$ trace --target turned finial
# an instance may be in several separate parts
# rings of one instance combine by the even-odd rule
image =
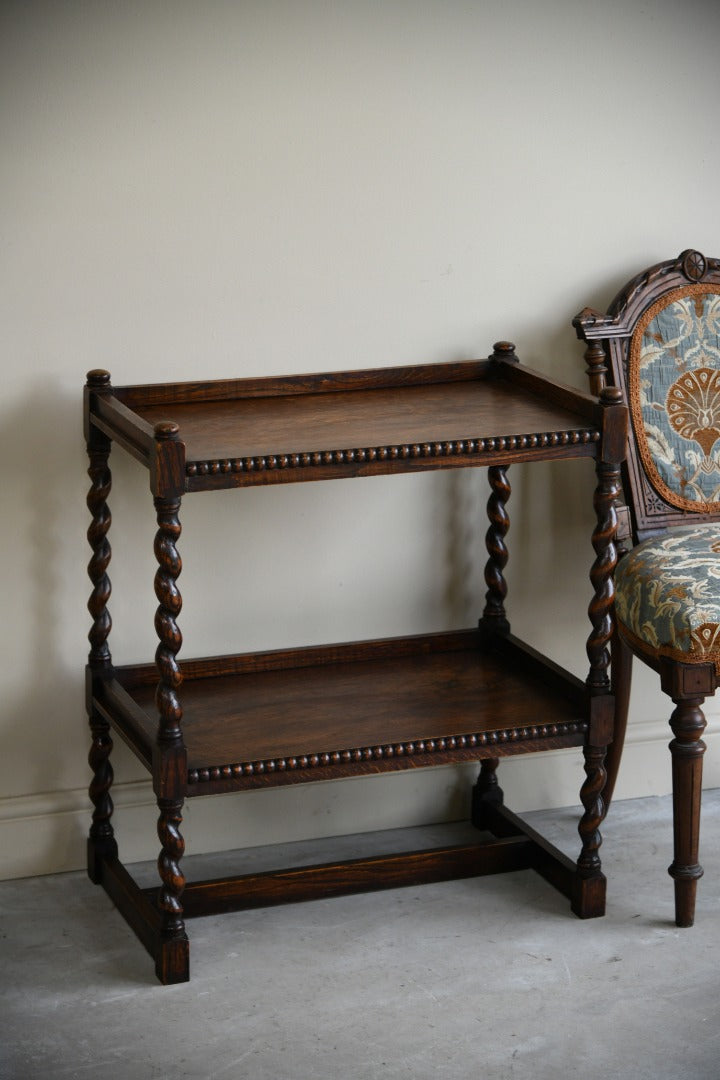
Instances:
[[[588,342],[584,357],[587,364],[586,373],[588,375],[592,392],[601,397],[606,385],[606,379],[608,370],[605,351],[602,341],[598,340]]]
[[[514,343],[507,341],[499,341],[494,344],[493,349],[492,360],[502,360],[506,362],[519,362],[515,352],[515,347]]]
[[[611,386],[604,386],[601,391],[599,396],[601,403],[605,406],[618,405],[623,403],[623,395],[622,391],[619,387]]]
[[[157,440],[169,440],[176,439],[179,434],[179,426],[175,421],[169,420],[157,422],[154,427],[154,435]]]
[[[91,389],[95,390],[110,389],[111,375],[106,369],[93,369],[87,372],[87,384]]]

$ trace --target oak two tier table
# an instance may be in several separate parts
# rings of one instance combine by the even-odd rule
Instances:
[[[105,890],[154,959],[158,979],[167,984],[189,979],[189,949],[185,920],[193,916],[364,890],[533,868],[570,899],[572,910],[583,919],[604,914],[605,882],[599,856],[605,752],[612,737],[613,705],[608,671],[616,524],[613,506],[625,444],[626,411],[612,388],[599,400],[555,383],[518,362],[511,344],[499,343],[488,360],[305,376],[113,387],[107,371],[90,371],[85,390],[85,433],[90,461],[91,629],[87,678],[93,818],[88,843],[88,875]],[[489,486],[485,607],[477,627],[435,634],[178,661],[181,644],[178,540],[181,497],[199,491],[462,467],[486,467]],[[471,800],[477,843],[187,883],[183,873],[182,811],[187,798],[469,761],[481,764]],[[512,463],[588,456],[596,461],[594,552],[589,597],[588,679],[580,681],[511,634],[505,608],[508,468]],[[158,645],[154,664],[115,666],[109,648],[109,455],[113,442],[147,467],[157,520],[155,547]],[[580,854],[575,863],[506,808],[495,774],[500,757],[582,745],[586,777],[581,787]],[[112,824],[112,734],[122,737],[149,772],[158,802],[158,887],[141,889],[120,860]]]

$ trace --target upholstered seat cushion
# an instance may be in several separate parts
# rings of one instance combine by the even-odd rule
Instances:
[[[619,624],[653,654],[691,662],[713,662],[720,674],[720,523],[683,526],[644,541],[620,560],[616,572],[616,610]]]

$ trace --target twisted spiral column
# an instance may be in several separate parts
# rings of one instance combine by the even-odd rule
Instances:
[[[620,466],[618,462],[599,459],[596,464],[597,484],[594,494],[596,521],[592,542],[596,555],[590,574],[594,594],[588,612],[592,628],[587,643],[587,653],[590,663],[587,681],[589,726],[583,752],[586,777],[579,796],[584,809],[578,828],[582,844],[577,866],[573,903],[573,910],[582,917],[602,915],[605,909],[605,879],[602,873],[599,852],[602,842],[600,827],[605,815],[603,792],[607,778],[605,763],[607,748],[613,736],[613,704],[609,674],[610,646],[614,630],[614,589],[613,576],[617,562],[617,517],[615,505],[620,489]],[[621,402],[617,392],[612,388],[603,391],[601,402],[608,407]]]
[[[109,724],[94,710],[90,714],[91,745],[87,759],[93,774],[89,789],[89,796],[93,807],[92,820],[89,835],[90,841],[99,842],[107,849],[114,846],[114,831],[111,822],[114,807],[110,792],[114,779],[114,775],[110,759],[113,743],[109,733]]]
[[[580,799],[585,811],[577,828],[582,842],[582,850],[577,862],[578,873],[582,877],[594,877],[600,874],[601,866],[599,851],[602,841],[600,826],[606,814],[602,794],[606,779],[604,764],[606,748],[587,745],[584,750],[586,779],[581,788]]]
[[[157,829],[161,848],[157,862],[161,885],[158,896],[158,907],[163,917],[162,932],[164,938],[185,937],[181,896],[185,886],[185,878],[179,866],[185,846],[180,830],[186,770],[185,753],[181,726],[182,710],[178,695],[182,676],[176,657],[182,643],[182,637],[176,621],[183,602],[176,582],[183,566],[176,546],[181,530],[178,516],[181,500],[155,497],[158,527],[154,547],[158,566],[155,578],[155,591],[158,604],[154,623],[160,641],[155,654],[159,678],[155,697],[159,722],[154,770],[159,814]],[[172,438],[177,429],[175,425],[167,424],[156,429],[156,437]]]
[[[491,466],[488,470],[488,477],[491,487],[491,493],[487,505],[487,512],[490,523],[486,536],[486,546],[489,557],[485,567],[485,581],[488,588],[483,619],[490,628],[502,632],[507,632],[509,627],[504,604],[507,593],[507,585],[503,573],[508,560],[508,550],[504,542],[510,525],[505,507],[511,493],[511,489],[507,476],[507,469],[503,466]]]
[[[107,640],[111,629],[111,619],[107,606],[111,591],[111,584],[107,572],[111,557],[111,549],[107,536],[111,523],[111,516],[107,501],[111,488],[111,473],[108,465],[110,448],[110,441],[104,438],[99,445],[87,447],[90,463],[88,470],[91,483],[86,502],[91,514],[91,522],[87,532],[88,541],[92,550],[92,555],[88,565],[88,574],[93,587],[87,606],[93,621],[88,637],[90,644],[89,663],[94,667],[109,665],[111,661]]]
[[[594,495],[594,505],[597,523],[592,536],[592,544],[597,556],[589,573],[594,592],[588,611],[592,627],[587,643],[587,654],[591,665],[587,682],[591,694],[609,693],[610,681],[608,672],[610,660],[609,646],[613,633],[614,582],[613,576],[617,562],[617,550],[615,544],[617,528],[617,517],[615,505],[620,489],[620,467],[616,464],[599,461],[597,465],[598,482]]]
[[[182,739],[181,726],[182,710],[177,693],[183,680],[176,658],[182,644],[182,637],[176,621],[182,606],[182,599],[176,582],[182,568],[182,563],[176,547],[181,531],[178,515],[181,500],[167,500],[155,498],[158,528],[155,539],[154,550],[158,565],[154,581],[155,593],[159,603],[155,617],[155,627],[159,640],[155,656],[159,677],[156,693],[156,704],[160,719],[159,740],[164,743],[172,743]]]
[[[87,606],[93,621],[88,636],[90,645],[88,668],[90,675],[110,669],[112,664],[108,641],[112,623],[107,605],[111,592],[111,583],[107,572],[111,557],[111,549],[107,536],[111,523],[111,514],[107,503],[112,482],[109,460],[111,440],[97,429],[88,427],[87,448],[89,460],[88,475],[91,481],[86,502],[92,518],[86,536],[92,552],[88,567],[92,590]],[[98,855],[112,856],[118,853],[111,821],[114,807],[110,793],[114,778],[110,757],[113,746],[109,723],[93,706],[90,691],[88,708],[91,739],[88,761],[92,773],[89,795],[93,809],[88,848],[88,869],[92,880],[99,880]],[[107,372],[95,371],[88,374],[88,389],[101,393],[110,390],[110,377]]]
[[[183,801],[158,798],[158,808],[160,812],[157,827],[161,848],[157,864],[162,884],[158,897],[158,907],[163,916],[163,933],[168,936],[176,936],[184,933],[184,923],[181,896],[185,886],[185,878],[179,865],[185,849],[184,840],[180,831]]]

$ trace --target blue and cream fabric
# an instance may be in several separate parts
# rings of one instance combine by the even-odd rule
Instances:
[[[713,662],[720,675],[720,523],[676,527],[659,536],[645,540],[620,560],[615,575],[617,621],[656,655],[692,662]]]
[[[709,286],[696,285],[677,290],[648,309],[638,324],[631,348],[629,377],[630,405],[639,451],[649,480],[665,501],[680,509],[708,512],[720,510],[720,295]]]

